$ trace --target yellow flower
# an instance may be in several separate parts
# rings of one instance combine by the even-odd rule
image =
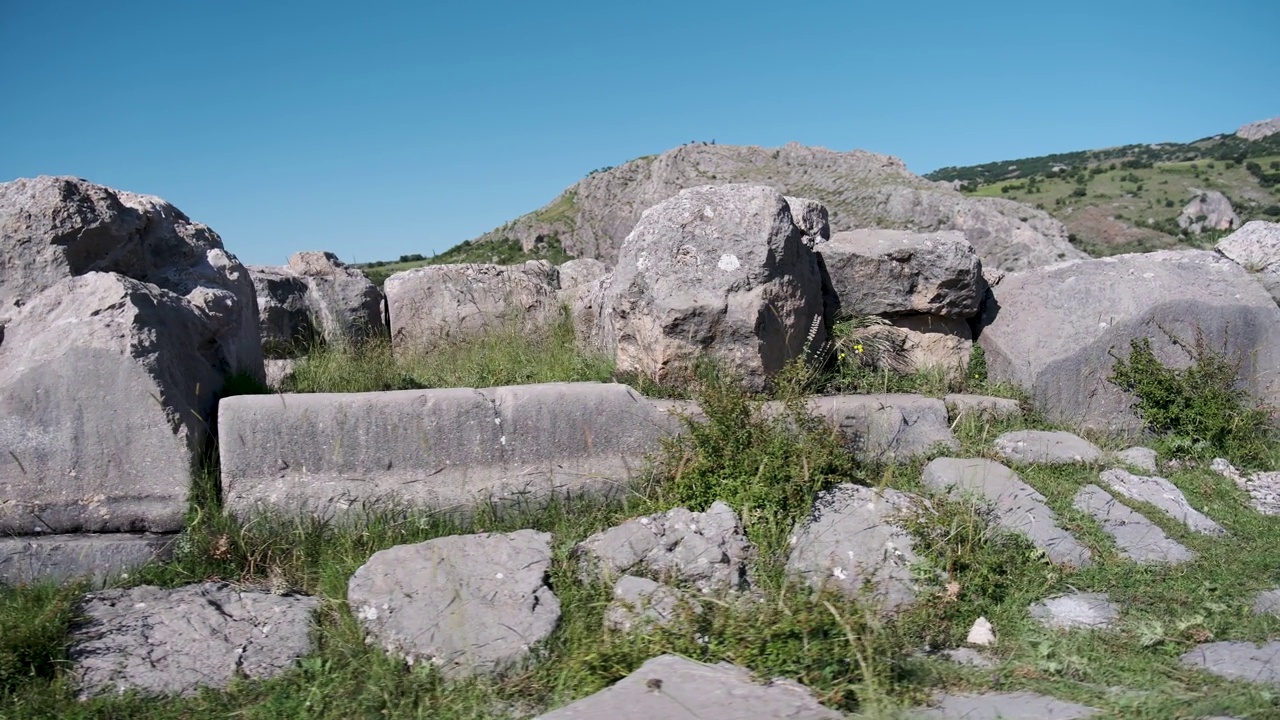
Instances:
[[[863,345],[861,343],[854,345],[854,348],[855,352],[860,354],[863,353]]]

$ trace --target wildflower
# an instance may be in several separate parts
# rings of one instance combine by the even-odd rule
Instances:
[[[859,354],[863,353],[864,347],[863,349],[863,344],[859,343],[854,346],[854,348],[855,352]]]

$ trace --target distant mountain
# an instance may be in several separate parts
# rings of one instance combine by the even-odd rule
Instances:
[[[1231,228],[1196,232],[1188,230],[1204,226],[1193,213],[1215,191],[1227,197],[1241,224],[1253,219],[1280,220],[1280,118],[1247,124],[1233,134],[1221,134],[1187,143],[1155,143],[1062,153],[961,167],[944,167],[924,177],[950,183],[972,197],[1001,197],[1031,205],[1064,222],[1073,244],[1094,256],[1184,246],[1207,246]]]

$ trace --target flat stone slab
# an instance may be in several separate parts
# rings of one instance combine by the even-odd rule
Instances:
[[[87,595],[81,611],[88,620],[71,632],[69,655],[82,697],[136,689],[145,694],[170,694],[193,695],[200,687],[223,688],[235,677],[263,679],[282,674],[314,648],[310,636],[312,614],[319,603],[318,598],[237,590],[226,583],[204,583],[167,590],[152,586],[104,591]]]
[[[1090,707],[1031,692],[994,692],[977,694],[954,694],[944,693],[936,696],[934,705],[926,709],[916,709],[910,717],[919,718],[936,718],[944,720],[1072,720],[1090,717],[1101,711]]]
[[[1023,413],[1019,401],[1008,398],[970,394],[962,394],[957,393],[944,395],[944,402],[953,423],[963,417],[977,417],[992,421],[1021,417]]]
[[[1155,450],[1139,446],[1134,446],[1114,454],[1117,461],[1136,468],[1142,471],[1154,474],[1158,471],[1158,456]]]
[[[1195,553],[1171,538],[1159,527],[1140,513],[1122,504],[1099,486],[1090,484],[1083,487],[1078,491],[1073,501],[1074,508],[1090,514],[1114,540],[1121,556],[1141,564],[1175,564],[1195,559]]]
[[[1246,476],[1235,468],[1225,459],[1215,458],[1210,465],[1213,470],[1236,483],[1237,487],[1248,494],[1255,510],[1264,515],[1280,515],[1280,471],[1256,472]]]
[[[606,628],[626,632],[666,625],[678,619],[683,611],[700,612],[700,606],[678,590],[643,577],[625,575],[618,580],[613,589],[613,599],[606,608],[604,622]]]
[[[989,656],[974,648],[963,647],[944,650],[938,654],[953,663],[983,669],[994,668],[997,663]]]
[[[754,549],[743,533],[736,512],[724,502],[716,501],[704,512],[694,512],[681,508],[629,520],[622,524],[590,536],[574,547],[584,579],[615,578],[628,574],[650,574],[665,582],[685,583],[704,593],[744,589],[748,586],[748,564],[754,556]]]
[[[967,494],[974,494],[993,504],[999,528],[1024,535],[1055,564],[1083,567],[1091,563],[1091,552],[1068,532],[1058,526],[1056,514],[1047,506],[1045,497],[1021,479],[1014,471],[999,463],[984,459],[937,458],[924,467],[922,478],[924,485],[938,492],[947,492],[956,500]]]
[[[1131,499],[1151,504],[1185,525],[1194,532],[1214,536],[1223,536],[1227,532],[1214,521],[1193,508],[1179,489],[1166,479],[1158,477],[1139,476],[1120,469],[1110,469],[1100,473],[1100,480],[1117,492]]]
[[[1029,608],[1030,615],[1046,627],[1056,629],[1104,629],[1110,627],[1119,616],[1119,608],[1111,602],[1105,593],[1074,593],[1037,602]]]
[[[176,535],[109,534],[0,537],[0,583],[16,586],[46,580],[57,582],[86,579],[95,587],[100,587],[114,577],[131,572],[153,561],[163,561],[171,557]]]
[[[1260,645],[1249,642],[1235,641],[1225,641],[1199,645],[1179,658],[1182,663],[1229,679],[1276,685],[1280,685],[1280,641],[1273,641]]]
[[[1101,458],[1102,452],[1096,445],[1072,433],[1057,431],[1022,430],[1004,433],[996,438],[994,445],[996,452],[1004,459],[1015,462],[1042,464],[1062,464],[1094,462]]]
[[[371,639],[392,655],[402,657],[410,664],[420,661],[434,663],[445,677],[452,679],[474,674],[497,674],[524,660],[531,646],[548,638],[560,619],[560,602],[546,583],[551,563],[550,534],[527,529],[505,534],[488,533],[444,537],[415,544],[401,545],[375,553],[348,581],[348,605]]]
[[[480,502],[504,506],[537,504],[562,495],[609,495],[623,491],[646,467],[648,456],[660,449],[662,438],[681,431],[680,419],[660,410],[626,385],[583,382],[500,387],[481,390],[462,388],[361,393],[286,394],[230,397],[220,403],[218,422],[223,491],[228,509],[241,519],[263,510],[322,514],[382,503],[465,513]]]
[[[710,718],[752,720],[838,720],[845,715],[820,705],[804,687],[790,680],[776,679],[766,684],[756,683],[746,669],[725,663],[714,665],[699,663],[676,655],[663,655],[647,661],[632,673],[608,688],[536,718],[542,720],[705,720]]]
[[[842,435],[851,451],[861,459],[879,461],[907,460],[924,455],[940,447],[954,450],[960,446],[950,428],[946,406],[941,400],[912,394],[856,395],[823,396],[810,399],[807,404],[809,411],[822,418]],[[775,403],[766,403],[766,412],[779,412],[781,408]]]
[[[1251,609],[1254,614],[1268,614],[1280,617],[1280,588],[1258,593]]]
[[[882,609],[890,612],[909,607],[917,598],[911,568],[919,559],[913,548],[913,539],[906,531],[891,522],[894,515],[909,507],[914,496],[891,489],[878,490],[850,484],[843,484],[822,493],[816,498],[811,515],[797,526],[791,538],[787,569],[789,574],[815,587],[832,587],[854,597],[864,594]]]

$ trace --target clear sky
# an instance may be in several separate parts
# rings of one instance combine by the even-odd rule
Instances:
[[[114,187],[160,195],[220,233],[229,249],[247,263],[280,264],[296,250],[329,249],[350,263],[441,251],[544,204],[589,171],[692,141],[777,146],[792,141],[842,150],[859,148],[900,156],[913,171],[1137,142],[1192,140],[1280,114],[1280,0],[1161,0],[786,2],[663,0],[628,2],[440,0],[400,1],[0,0],[0,180],[43,174],[71,174]]]

